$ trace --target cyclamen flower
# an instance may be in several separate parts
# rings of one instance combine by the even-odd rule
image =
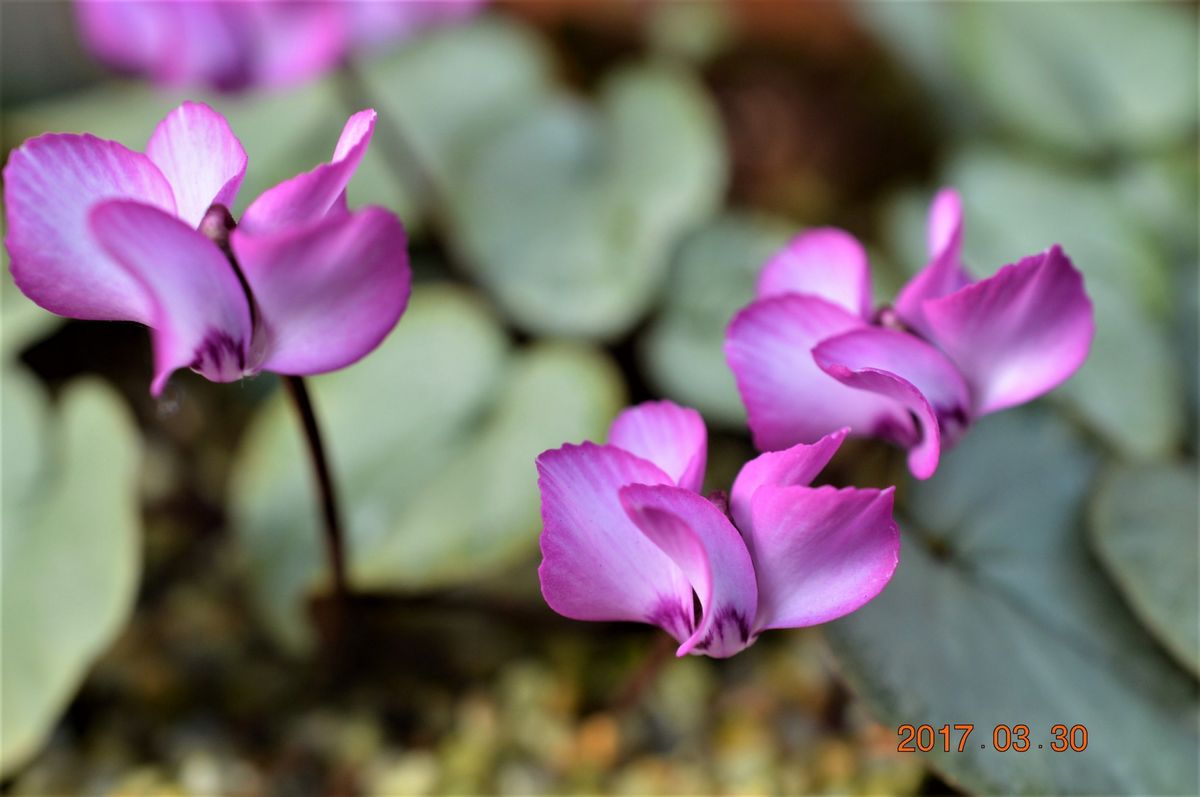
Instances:
[[[744,403],[756,446],[767,451],[815,440],[835,429],[849,426],[854,434],[884,438],[909,449],[908,466],[916,478],[929,478],[937,468],[941,449],[955,444],[975,418],[1040,397],[1066,380],[1085,362],[1094,332],[1093,310],[1080,274],[1058,245],[1007,266],[989,278],[972,283],[961,264],[962,210],[958,193],[945,188],[933,201],[926,232],[931,262],[903,288],[894,306],[871,311],[871,285],[866,252],[858,241],[841,230],[825,228],[800,235],[766,264],[758,280],[756,301],[737,314],[728,328],[725,351]]]
[[[706,463],[706,429],[698,412],[663,401],[628,408],[611,425],[608,445],[568,445],[542,453],[537,460],[544,526],[539,576],[545,601],[559,614],[578,620],[644,622],[661,627],[681,643],[676,653],[730,657],[753,643],[764,630],[823,624],[857,609],[883,591],[898,562],[899,535],[892,517],[893,491],[807,486],[842,444],[844,429],[813,443],[762,455],[743,466],[729,495],[700,496]],[[697,618],[694,595],[701,609]]]
[[[474,12],[482,0],[423,0],[352,2],[340,0],[77,0],[78,21],[85,44],[98,58],[121,71],[148,76],[159,84],[174,86],[206,86],[229,92],[256,86],[276,87],[300,82],[335,67],[356,50],[410,37],[429,27],[454,21]]]
[[[187,366],[213,381],[227,382],[265,370],[292,375],[320,373],[354,363],[378,345],[398,321],[407,303],[411,284],[404,228],[392,213],[376,206],[348,212],[344,192],[371,139],[375,111],[360,111],[347,121],[332,160],[269,189],[250,204],[236,230],[229,212],[246,170],[246,154],[224,118],[206,105],[185,102],[156,127],[144,154],[90,135],[48,134],[33,138],[12,152],[4,172],[8,232],[6,240],[14,280],[25,295],[50,312],[77,319],[134,320],[152,328],[155,372],[151,390],[157,396],[174,370]]]

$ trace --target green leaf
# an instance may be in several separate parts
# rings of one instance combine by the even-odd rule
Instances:
[[[362,65],[362,73],[379,113],[389,115],[405,135],[406,143],[444,192],[450,190],[462,160],[499,126],[523,114],[535,103],[545,98],[553,90],[551,58],[543,43],[527,29],[510,22],[485,16],[468,24],[454,25],[420,36],[391,55]],[[373,195],[373,184],[395,180],[387,166],[383,150],[389,143],[381,131],[355,182]]]
[[[784,221],[727,213],[688,237],[680,247],[672,265],[665,292],[665,305],[640,342],[640,357],[656,390],[675,401],[698,408],[710,422],[734,426],[744,424],[746,414],[723,352],[725,331],[734,314],[753,299],[755,280],[765,261],[785,244],[793,231]]]
[[[1154,458],[1172,450],[1182,434],[1184,422],[1182,387],[1164,322],[1170,303],[1170,275],[1159,252],[1108,182],[1055,168],[1051,165],[987,149],[967,149],[954,158],[947,170],[946,182],[961,189],[965,206],[965,259],[976,277],[988,276],[1001,266],[1059,242],[1085,276],[1086,288],[1094,303],[1097,332],[1089,358],[1081,370],[1059,390],[1115,448],[1128,457]]]
[[[1111,3],[1086,5],[1066,3],[970,3],[948,9],[956,14],[956,53],[977,94],[1003,123],[1021,134],[1035,136],[1054,145],[1095,153],[1118,147],[1149,148],[1183,138],[1196,128],[1196,80],[1195,17],[1188,10],[1159,3]]]
[[[3,592],[0,632],[5,664],[0,670],[0,773],[9,774],[37,751],[79,685],[92,661],[112,642],[132,611],[140,567],[140,525],[137,495],[139,437],[127,412],[111,389],[91,380],[69,386],[56,412],[47,416],[45,395],[24,371],[6,368],[3,377],[3,527],[0,575]]]
[[[670,252],[680,235],[715,209],[724,185],[726,166],[716,114],[703,90],[685,73],[664,66],[642,65],[620,70],[604,84],[596,108],[572,96],[552,96],[498,132],[465,162],[453,196],[452,213],[473,273],[497,299],[513,323],[531,332],[611,338],[629,329],[647,311],[665,274]]]
[[[1195,575],[1200,571],[1200,550],[1197,543],[1198,515],[1196,502],[1198,477],[1195,467],[1162,464],[1141,466],[1117,466],[1107,473],[1091,507],[1091,541],[1102,563],[1116,581],[1133,610],[1176,658],[1200,676],[1200,592]]]
[[[14,356],[27,346],[45,336],[62,323],[63,319],[43,309],[23,295],[13,282],[10,270],[7,249],[4,253],[0,267],[4,271],[0,278],[0,359],[6,360]]]
[[[1016,409],[984,420],[944,459],[934,479],[911,485],[909,499],[898,519],[902,529],[901,562],[893,580],[879,597],[856,613],[825,627],[842,669],[859,695],[887,724],[975,724],[967,749],[929,754],[929,764],[967,791],[983,793],[1196,793],[1196,683],[1169,660],[1135,620],[1089,554],[1080,516],[1097,458],[1072,429],[1048,413]],[[1028,726],[1031,749],[1024,753],[992,750],[992,729],[999,724]],[[1052,725],[1084,725],[1089,733],[1086,752],[1051,752]]]
[[[447,287],[425,286],[417,292],[399,327],[377,351],[349,369],[311,379],[311,390],[326,440],[348,530],[352,581],[359,587],[411,589],[458,584],[496,571],[534,552],[540,526],[534,457],[543,450],[570,441],[600,437],[623,402],[623,386],[614,365],[601,353],[578,345],[545,343],[514,350],[484,304],[468,294]],[[232,506],[257,604],[283,643],[301,648],[308,640],[301,600],[324,580],[317,507],[303,442],[291,408],[281,393],[272,398],[254,421],[234,461]]]

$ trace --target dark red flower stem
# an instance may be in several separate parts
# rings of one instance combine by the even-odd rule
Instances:
[[[324,527],[324,537],[326,553],[330,568],[334,595],[339,605],[344,605],[349,592],[346,573],[345,543],[337,503],[335,490],[320,430],[308,391],[301,376],[283,376],[284,382],[300,417],[319,490]],[[216,203],[207,211],[199,227],[200,232],[213,241],[224,254],[242,286],[250,309],[252,325],[258,326],[258,309],[255,299],[230,243],[230,235],[237,225],[228,209]]]
[[[344,602],[349,593],[346,569],[346,544],[338,509],[337,496],[319,426],[307,387],[301,376],[283,376],[283,380],[301,421],[319,491],[324,527],[324,540],[327,558],[331,573],[333,593],[339,603]]]

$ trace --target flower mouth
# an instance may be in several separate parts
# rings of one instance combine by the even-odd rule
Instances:
[[[210,329],[196,350],[194,361],[188,366],[212,381],[221,382],[235,381],[243,377],[246,371],[246,362],[243,347],[227,333],[216,329]]]

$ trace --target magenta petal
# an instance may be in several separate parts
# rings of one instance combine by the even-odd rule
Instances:
[[[618,490],[628,484],[670,484],[672,479],[655,466],[616,447],[583,443],[544,452],[536,459],[544,530],[541,536],[542,561],[539,571],[542,593],[552,610],[578,620],[628,620],[659,625],[682,642],[693,630],[693,592],[680,568],[634,525],[621,506]]]
[[[949,445],[970,418],[970,395],[966,384],[954,364],[936,349],[910,334],[894,330],[872,327],[853,331],[825,340],[813,350],[813,358],[825,372],[847,385],[892,398],[909,410],[918,421],[919,438],[910,450],[909,466],[917,478],[928,478],[936,469],[944,436]]]
[[[1005,267],[991,277],[923,305],[934,340],[961,370],[971,388],[976,416],[1026,402],[1053,389],[1072,375],[1086,359],[1094,333],[1093,307],[1084,289],[1083,278],[1059,246]]]
[[[723,513],[713,503],[689,490],[673,486],[651,486],[636,484],[620,489],[620,500],[629,516],[647,537],[678,565],[691,584],[699,600],[703,613],[695,632],[676,650],[681,657],[693,651],[720,658],[734,655],[751,643],[751,625],[757,613],[757,592],[754,568],[742,538]]]
[[[754,633],[773,628],[801,627],[827,622],[857,609],[879,594],[889,581],[898,563],[899,531],[892,517],[894,487],[883,490],[823,487],[778,487],[765,485],[756,492],[752,506],[754,532],[748,539],[758,579],[759,607]]]
[[[962,238],[962,201],[956,190],[945,188],[937,194],[931,206],[928,222],[927,239],[930,263],[903,287],[895,303],[896,311],[905,322],[924,333],[928,328],[923,307],[924,301],[948,295],[971,282],[963,267],[961,258]]]
[[[240,227],[232,233],[231,243],[258,307],[263,368],[285,374],[311,374],[333,370],[353,363],[373,350],[396,325],[407,304],[412,285],[404,231],[399,219],[383,208],[368,207],[356,212],[333,214],[307,226],[263,235],[245,234]]]
[[[117,143],[86,135],[48,134],[29,140],[11,153],[4,174],[8,232],[6,240],[14,279],[24,294],[48,311],[64,316],[85,319],[150,321],[152,308],[139,283],[114,262],[93,240],[88,227],[89,210],[104,199],[130,198],[174,212],[174,198],[168,182],[150,159]]]
[[[375,110],[363,110],[350,117],[337,144],[332,161],[283,182],[264,192],[247,209],[239,225],[247,232],[259,234],[314,221],[325,216],[333,209],[344,209],[344,192],[355,172],[371,140],[376,117]]]
[[[930,258],[935,258],[949,251],[953,256],[953,260],[957,262],[961,260],[961,253],[963,230],[963,214],[961,197],[955,189],[943,188],[935,196],[931,204],[927,225],[927,250]]]
[[[702,418],[696,410],[679,406],[669,401],[644,402],[622,411],[611,424],[608,443],[653,463],[674,479],[676,484],[687,489],[699,492],[702,486],[706,464],[707,446],[707,432]]]
[[[231,208],[246,171],[246,154],[224,117],[203,103],[185,102],[173,111],[159,123],[149,141],[146,154],[158,167],[172,186],[178,216],[193,227],[198,226],[208,208],[215,202]]]
[[[356,45],[370,47],[407,39],[429,28],[459,21],[476,12],[485,0],[437,0],[433,2],[362,2],[347,4],[352,26],[352,39]]]
[[[820,228],[799,235],[765,264],[757,283],[757,299],[790,293],[806,294],[821,298],[865,319],[871,311],[871,288],[868,259],[865,249],[853,236],[836,228]]]
[[[83,42],[96,57],[119,70],[127,72],[147,72],[152,70],[153,64],[167,54],[166,42],[170,37],[171,24],[176,18],[176,4],[156,2],[113,2],[109,0],[77,0],[74,4]]]
[[[872,435],[887,432],[890,436],[916,435],[906,411],[895,402],[872,393],[846,387],[822,371],[813,360],[811,350],[824,339],[865,325],[861,318],[818,298],[791,294],[754,302],[735,316],[726,334],[725,353],[748,413],[748,421],[757,447],[763,450],[780,450],[799,443],[811,443],[830,433],[848,425],[856,435]]]
[[[174,369],[190,366],[212,381],[233,381],[245,375],[252,325],[249,305],[239,281],[226,257],[211,241],[176,218],[148,205],[116,199],[97,206],[91,213],[91,227],[98,242],[135,279],[142,284],[154,307],[149,324],[153,330],[155,374],[150,392],[158,396]]]
[[[751,502],[755,493],[762,485],[781,486],[807,486],[833,457],[850,430],[844,428],[823,437],[813,444],[799,444],[780,451],[763,453],[743,466],[735,479],[730,496],[730,511],[736,525],[744,534],[752,530]]]
[[[317,2],[287,3],[275,2],[238,4],[222,4],[227,10],[238,12],[233,19],[235,25],[249,32],[250,40],[254,52],[253,69],[248,81],[259,85],[273,87],[289,85],[315,76],[335,66],[346,54],[350,30],[347,16],[351,7],[376,3]]]

